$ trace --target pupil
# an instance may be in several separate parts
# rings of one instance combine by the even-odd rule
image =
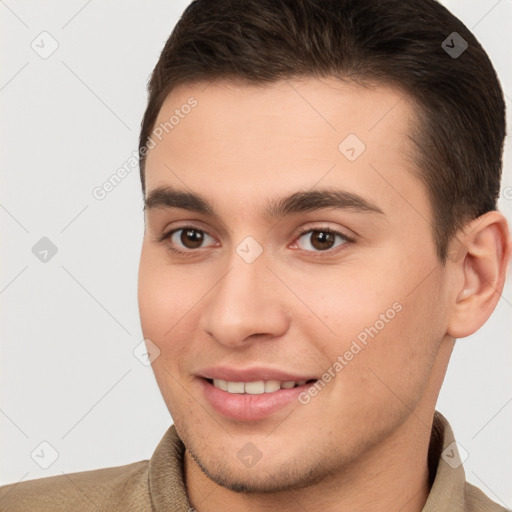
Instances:
[[[181,241],[186,247],[191,248],[195,248],[200,247],[203,240],[203,234],[198,231],[194,229],[190,229],[186,230],[182,230]]]
[[[312,235],[313,239],[312,245],[317,249],[329,249],[332,245],[334,241],[334,236],[331,232],[316,231],[317,235]],[[316,240],[320,243],[315,243]]]

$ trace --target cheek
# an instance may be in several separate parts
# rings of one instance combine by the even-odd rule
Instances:
[[[380,335],[389,330],[389,326],[398,321],[404,298],[401,283],[389,278],[389,273],[379,272],[376,265],[363,265],[356,262],[347,267],[318,268],[318,272],[305,275],[299,280],[294,280],[294,291],[308,307],[308,312],[300,303],[296,309],[295,320],[308,335],[309,340],[319,340],[322,333],[321,352],[331,352],[331,357],[348,349],[352,340],[358,339],[363,343],[373,335]]]
[[[194,281],[190,279],[186,269],[168,263],[161,249],[152,247],[146,240],[143,245],[139,266],[138,283],[138,301],[143,331],[157,333],[161,336],[168,332],[187,309],[188,298],[193,294],[193,287]]]
[[[194,307],[200,299],[204,292],[201,286],[194,287],[194,280],[191,280],[185,268],[167,264],[160,251],[152,248],[145,243],[142,250],[139,268],[138,285],[138,297],[139,311],[142,331],[145,338],[149,338],[160,349],[160,355],[153,368],[157,368],[163,364],[175,365],[188,350],[188,345],[181,343],[172,343],[173,339],[183,339],[184,332],[191,330],[187,327],[194,318],[195,312]]]
[[[316,315],[297,315],[296,319],[301,329],[321,353],[326,364],[325,372],[338,361],[333,371],[343,377],[336,380],[333,389],[350,388],[354,398],[358,395],[368,403],[365,390],[372,389],[375,403],[386,397],[393,400],[393,393],[404,393],[404,399],[413,402],[426,386],[437,350],[443,335],[442,307],[439,303],[439,272],[434,272],[426,279],[421,268],[412,268],[410,263],[390,258],[387,265],[375,263],[364,267],[355,265],[352,272],[322,273],[298,283],[297,294],[307,298],[307,304]]]
[[[138,300],[141,325],[144,338],[150,340],[160,351],[158,356],[152,362],[152,370],[163,398],[172,417],[179,418],[187,415],[187,410],[193,408],[193,403],[189,403],[190,398],[188,394],[183,392],[183,386],[187,384],[183,379],[184,372],[179,367],[191,357],[189,353],[191,344],[182,342],[186,337],[186,331],[190,332],[189,328],[191,319],[195,313],[188,298],[196,296],[192,289],[185,270],[169,265],[162,256],[161,252],[144,243],[140,260],[138,280]]]

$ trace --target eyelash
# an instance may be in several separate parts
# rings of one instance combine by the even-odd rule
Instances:
[[[327,233],[341,237],[345,242],[333,248],[322,251],[314,251],[303,249],[299,249],[320,258],[334,255],[348,243],[355,243],[354,239],[339,231],[326,227],[320,227],[307,228],[303,229],[294,240],[300,239],[304,235],[308,233],[319,232]],[[172,253],[181,256],[189,255],[195,252],[199,252],[200,249],[179,250],[167,243],[176,232],[189,229],[203,233],[209,236],[207,232],[194,226],[185,225],[165,233],[158,238],[158,241],[165,244],[168,250]]]

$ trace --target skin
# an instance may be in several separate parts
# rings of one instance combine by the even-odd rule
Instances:
[[[488,319],[500,296],[510,253],[510,236],[503,215],[493,211],[468,224],[453,243],[445,266],[437,258],[432,232],[432,208],[424,185],[415,177],[409,136],[414,109],[402,92],[390,87],[365,88],[331,79],[307,79],[257,86],[228,82],[181,86],[170,93],[155,124],[165,121],[193,95],[199,104],[147,154],[146,195],[160,185],[203,194],[214,205],[218,218],[174,208],[147,209],[139,275],[139,307],[143,332],[161,352],[152,365],[160,390],[185,446],[185,478],[192,506],[198,511],[331,510],[421,511],[429,493],[427,455],[434,409],[455,339],[473,333]],[[306,406],[295,402],[264,419],[247,423],[223,417],[205,400],[196,375],[202,368],[223,364],[236,367],[268,366],[296,373],[321,376],[364,329],[372,325],[396,302],[403,308]],[[359,195],[378,206],[383,214],[331,208],[295,214],[268,222],[262,212],[268,199],[331,186]],[[178,234],[171,240],[157,241],[162,234],[190,224],[208,235],[199,249],[187,248]],[[327,227],[352,236],[353,243],[340,238],[327,251],[317,248],[315,230],[298,238],[301,228],[318,229]],[[357,134],[367,149],[352,163],[337,148],[347,134]],[[264,252],[250,265],[235,250],[248,235],[258,241]],[[250,441],[263,456],[252,468],[244,466],[236,454]],[[170,246],[189,252],[181,256],[171,253]]]

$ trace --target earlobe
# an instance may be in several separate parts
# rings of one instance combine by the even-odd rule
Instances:
[[[470,222],[458,233],[452,242],[459,248],[455,251],[460,257],[448,263],[457,277],[458,288],[454,292],[452,306],[449,319],[447,334],[455,338],[461,338],[471,335],[485,323],[495,308],[504,287],[507,267],[511,253],[511,239],[507,222],[503,215],[497,211],[492,211]]]

